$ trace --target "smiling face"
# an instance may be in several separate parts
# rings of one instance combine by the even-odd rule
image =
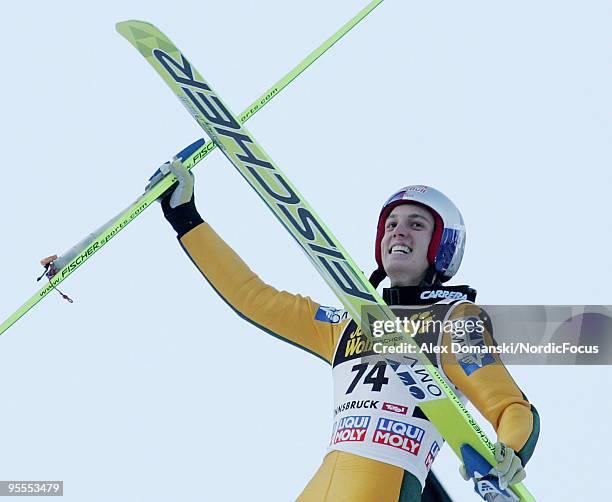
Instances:
[[[396,206],[391,212],[387,218],[381,244],[381,256],[383,266],[391,282],[391,286],[407,286],[420,284],[424,277],[429,266],[427,257],[429,245],[435,228],[433,215],[426,209],[418,205],[406,203]]]

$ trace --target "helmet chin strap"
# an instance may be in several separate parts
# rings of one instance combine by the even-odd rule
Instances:
[[[438,274],[433,263],[428,268],[423,279],[419,285],[421,287],[431,287],[435,285],[440,285],[441,283],[438,278]],[[373,271],[369,278],[369,280],[373,287],[376,289],[380,284],[387,276],[384,268],[380,267]]]
[[[434,265],[432,263],[428,268],[424,277],[420,284],[421,287],[430,287],[436,284],[442,284],[438,279],[438,275]]]
[[[382,267],[380,267],[375,270],[372,273],[369,278],[369,281],[375,289],[379,286],[382,281],[386,278],[386,273]]]

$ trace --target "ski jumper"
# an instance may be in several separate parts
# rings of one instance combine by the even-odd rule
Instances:
[[[207,223],[201,223],[180,238],[181,245],[208,282],[238,315],[271,335],[298,346],[331,364],[334,383],[334,423],[328,453],[318,471],[298,498],[299,502],[370,502],[418,501],[432,463],[444,440],[419,408],[419,400],[426,397],[417,387],[410,391],[405,382],[417,379],[435,396],[437,385],[428,386],[425,375],[404,371],[402,375],[393,371],[394,356],[390,354],[386,362],[376,355],[356,324],[344,311],[322,306],[309,298],[278,290],[264,283],[214,231]],[[499,440],[516,451],[524,466],[531,456],[539,433],[539,416],[496,356],[490,356],[490,360],[459,359],[450,352],[446,354],[431,355],[430,359],[444,378],[457,389],[457,394],[470,400],[495,429]],[[409,302],[400,296],[384,298],[391,305],[424,305],[417,313],[423,318],[456,319],[477,318],[482,311],[474,304],[464,299],[470,295],[462,292],[461,287],[441,288],[445,294],[435,291],[411,297]],[[437,341],[443,345],[451,344],[451,335],[445,334]],[[490,334],[485,341],[491,343]]]

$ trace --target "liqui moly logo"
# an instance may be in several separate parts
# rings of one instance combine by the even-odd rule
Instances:
[[[382,407],[383,410],[394,412],[400,414],[406,415],[408,410],[409,409],[405,406],[399,405],[391,403],[385,402]]]
[[[342,442],[359,441],[364,441],[366,432],[371,418],[367,416],[348,416],[343,418],[338,422],[336,431],[334,432],[332,443],[335,444]]]
[[[434,441],[429,451],[425,460],[425,465],[428,471],[429,471],[437,455],[440,450],[440,445],[435,441]]]
[[[378,422],[377,427],[374,433],[373,442],[401,449],[414,455],[418,455],[421,443],[425,434],[424,430],[411,424],[384,418],[380,418]]]

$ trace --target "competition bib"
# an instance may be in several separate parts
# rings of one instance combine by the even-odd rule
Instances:
[[[401,467],[416,476],[423,486],[429,470],[444,441],[442,437],[418,407],[421,402],[440,396],[443,392],[425,370],[412,369],[411,365],[416,365],[416,355],[399,355],[389,354],[384,357],[374,352],[373,347],[376,338],[368,340],[354,321],[350,321],[339,340],[333,362],[334,398],[334,421],[329,450],[339,450]],[[435,336],[437,344],[439,334]],[[434,357],[433,363],[438,366]],[[438,369],[447,381],[446,376]]]

